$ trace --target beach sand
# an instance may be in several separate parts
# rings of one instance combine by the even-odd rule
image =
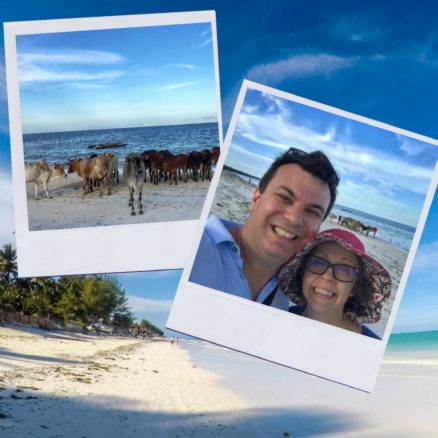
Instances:
[[[204,342],[181,340],[177,346],[166,340],[151,341],[132,338],[83,335],[10,327],[0,327],[0,436],[6,438],[26,437],[57,438],[72,438],[201,437],[211,436],[232,437],[299,437],[322,436],[326,438],[369,437],[435,437],[438,429],[438,397],[437,358],[416,357],[414,353],[387,353],[373,393],[369,394],[297,371]]]
[[[158,185],[153,185],[149,180],[144,184],[142,196],[144,209],[144,215],[138,215],[137,204],[137,195],[135,199],[136,215],[131,217],[131,209],[128,205],[129,192],[120,172],[120,185],[113,185],[112,195],[107,195],[106,187],[101,198],[98,189],[84,196],[83,191],[83,180],[75,174],[71,174],[66,178],[59,178],[48,184],[52,199],[47,199],[40,188],[40,200],[34,200],[34,184],[27,184],[27,201],[30,231],[127,224],[191,220],[195,220],[199,218],[210,183],[208,180],[195,182],[189,179],[188,183],[180,182],[176,186],[163,182]]]
[[[250,408],[241,412],[235,436],[280,437],[371,438],[379,437],[390,438],[436,438],[438,428],[438,352],[410,351],[386,352],[373,393],[367,393],[304,373],[223,348],[206,343],[202,345],[194,344],[188,346],[195,365],[226,376],[221,383],[249,402]]]
[[[165,340],[148,340],[108,336],[81,335],[59,332],[46,332],[36,329],[19,329],[11,327],[0,327],[0,437],[106,437],[187,436],[184,432],[191,431],[190,436],[206,436],[218,430],[225,432],[227,421],[236,421],[236,412],[249,406],[231,391],[218,385],[219,376],[194,366],[187,351]]]
[[[390,272],[392,280],[392,292],[382,311],[382,316],[379,322],[368,326],[381,337],[384,333],[385,329],[404,268],[408,254],[408,252],[400,248],[379,239],[369,236],[365,236],[357,232],[351,231],[364,243],[367,253],[377,260]],[[248,210],[252,194],[256,187],[250,184],[232,172],[227,170],[223,170],[210,213],[238,222],[244,222],[248,216]],[[321,226],[321,231],[330,228],[342,228],[336,221],[328,218]]]

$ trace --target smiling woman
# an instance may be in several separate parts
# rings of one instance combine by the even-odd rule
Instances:
[[[335,229],[330,229],[322,232],[306,245],[304,249],[285,265],[280,275],[280,286],[287,296],[296,306],[291,307],[290,312],[371,337],[380,339],[376,334],[361,324],[366,323],[376,323],[380,318],[383,305],[389,297],[391,290],[391,278],[388,272],[375,260],[366,254],[364,246],[360,240],[353,234],[345,230]]]

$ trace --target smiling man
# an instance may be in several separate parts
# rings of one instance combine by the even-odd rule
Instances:
[[[327,157],[320,151],[308,153],[296,148],[291,148],[274,161],[262,178],[253,195],[250,207],[250,215],[244,225],[211,216],[206,225],[190,277],[190,281],[221,291],[285,310],[289,308],[289,301],[278,287],[278,270],[318,232],[322,222],[328,215],[335,201],[339,177]]]

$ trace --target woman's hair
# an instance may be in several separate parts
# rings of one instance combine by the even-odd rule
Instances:
[[[367,308],[370,301],[373,295],[373,291],[370,280],[366,274],[360,258],[358,258],[360,265],[359,267],[360,271],[353,286],[352,292],[353,296],[349,297],[344,306],[344,312],[351,312],[357,315],[362,315]],[[306,304],[306,300],[303,293],[303,278],[306,270],[305,266],[308,255],[302,257],[302,259],[298,268],[296,278],[297,282],[297,290],[301,291],[303,304]]]

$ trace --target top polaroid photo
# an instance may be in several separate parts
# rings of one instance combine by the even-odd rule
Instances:
[[[187,259],[210,184],[212,172],[220,150],[222,135],[215,12],[206,11],[177,13],[5,23],[6,68],[11,140],[18,271],[21,277],[135,271],[181,268]]]
[[[167,325],[171,329],[369,392],[373,387],[436,185],[435,165],[438,158],[437,141],[245,80],[242,86],[202,217],[204,224],[200,228],[182,277]]]

